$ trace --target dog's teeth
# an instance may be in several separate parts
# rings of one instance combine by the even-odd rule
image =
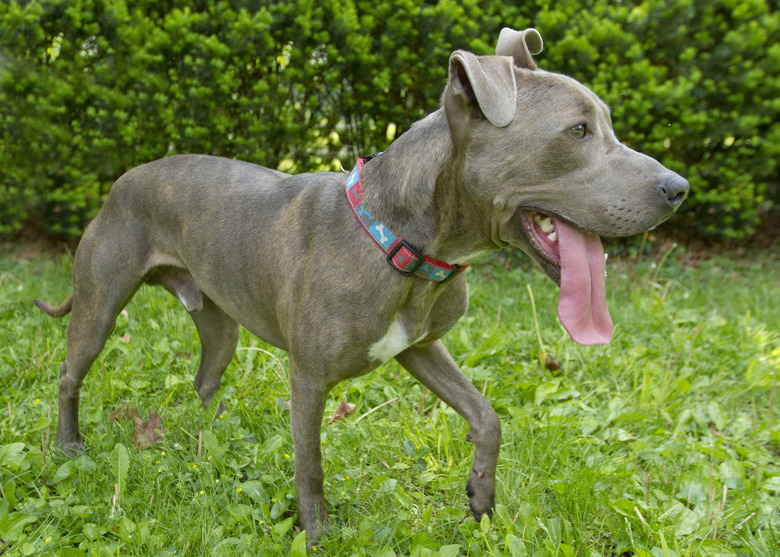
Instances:
[[[557,233],[554,231],[547,235],[548,239],[552,242],[556,242],[557,240]]]
[[[543,232],[547,234],[554,232],[555,228],[553,223],[550,217],[544,217],[539,224]]]
[[[542,218],[540,214],[538,213],[534,213],[533,217],[534,223],[535,221],[538,225],[541,222]]]
[[[607,261],[609,256],[608,253],[604,253],[605,264]]]

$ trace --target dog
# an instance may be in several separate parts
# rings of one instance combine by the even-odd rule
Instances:
[[[79,391],[84,378],[112,331],[118,314],[144,282],[159,285],[176,295],[193,318],[203,347],[194,386],[205,409],[209,404],[236,349],[240,325],[267,342],[289,352],[292,428],[295,456],[294,483],[299,505],[300,526],[313,544],[331,525],[323,490],[320,433],[327,394],[340,381],[362,375],[392,358],[468,421],[475,456],[466,491],[474,518],[492,513],[501,433],[498,415],[461,371],[440,340],[468,309],[466,267],[481,255],[511,245],[527,253],[560,288],[559,319],[572,338],[582,344],[608,343],[613,329],[605,298],[605,257],[599,236],[624,236],[646,231],[670,217],[688,195],[688,182],[653,159],[624,146],[615,137],[608,107],[590,90],[572,78],[538,69],[533,57],[543,49],[539,32],[504,28],[493,56],[480,56],[458,49],[449,58],[449,77],[439,109],[416,123],[379,155],[359,160],[348,176],[331,172],[291,175],[236,160],[198,155],[172,156],[131,169],[114,183],[101,211],[86,229],[73,259],[73,290],[59,307],[35,300],[36,307],[56,318],[71,312],[65,361],[60,368],[57,443],[70,455],[82,449],[78,420]]]

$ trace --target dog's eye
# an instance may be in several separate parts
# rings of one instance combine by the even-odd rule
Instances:
[[[588,129],[587,131],[587,126],[585,123],[581,123],[573,127],[568,131],[575,137],[579,139],[583,138],[587,135]]]
[[[587,135],[588,131],[587,124],[582,123],[570,128],[569,132],[575,137],[579,139],[583,138]]]

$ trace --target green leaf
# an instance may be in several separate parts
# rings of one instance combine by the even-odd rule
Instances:
[[[92,507],[85,505],[76,505],[70,507],[70,513],[82,519],[87,518],[93,514],[94,514],[94,510]]]
[[[2,539],[13,542],[18,540],[24,529],[27,525],[35,522],[39,519],[36,516],[18,512],[14,512],[0,518],[0,539]]]
[[[233,524],[243,521],[252,521],[252,507],[248,505],[244,504],[229,504],[226,509],[229,514],[233,520]]]
[[[462,549],[460,545],[454,544],[456,545],[448,545],[440,547],[438,551],[434,555],[437,557],[457,557],[460,553]]]
[[[243,483],[239,486],[242,488],[244,494],[248,495],[255,503],[269,505],[270,503],[270,497],[268,493],[261,482],[256,480],[252,480]]]
[[[738,554],[732,549],[726,545],[716,540],[706,539],[699,545],[697,556],[702,557],[733,557]]]
[[[119,526],[119,537],[128,543],[132,542],[133,536],[137,529],[137,524],[126,516],[123,516],[120,521]]]
[[[210,455],[215,459],[221,459],[224,453],[224,447],[220,445],[214,433],[209,430],[203,430],[203,444]]]
[[[16,500],[16,482],[11,478],[5,485],[3,489],[4,490],[5,500],[1,503],[6,503],[9,508],[13,508],[15,504]]]
[[[483,534],[486,536],[490,529],[491,522],[490,518],[487,513],[486,513],[482,515],[480,522],[480,528]]]
[[[514,530],[514,523],[505,505],[498,503],[495,508],[495,515],[503,522],[505,527],[509,530]]]
[[[55,482],[60,482],[65,480],[69,478],[74,475],[78,468],[75,461],[71,459],[66,461],[59,467],[55,473],[53,478]]]
[[[572,548],[571,546],[567,544],[561,543],[559,547],[560,550],[564,557],[574,557],[574,553]]]
[[[636,518],[637,516],[634,510],[635,503],[628,501],[624,499],[620,499],[611,503],[611,505],[615,511],[622,515],[622,516]]]
[[[303,530],[296,535],[292,543],[290,553],[290,557],[306,557],[307,553],[306,540],[306,532],[307,531]]]
[[[392,493],[396,490],[397,484],[397,480],[393,479],[394,478],[390,478],[383,481],[380,487],[380,491],[383,493]]]
[[[510,551],[511,557],[526,557],[528,554],[523,541],[513,534],[509,534],[506,538],[506,544]]]
[[[283,441],[282,437],[278,435],[274,435],[265,441],[259,450],[260,454],[264,457],[269,457],[279,450],[283,445]]]
[[[722,410],[720,404],[715,400],[713,400],[708,403],[707,410],[710,417],[717,430],[722,432],[726,427],[728,423],[727,419]]]
[[[672,518],[674,525],[674,530],[675,536],[680,537],[687,536],[695,532],[698,526],[699,516],[693,511],[689,509],[683,504],[678,502],[660,516],[661,520],[668,518]]]
[[[554,380],[547,382],[541,384],[537,386],[534,397],[536,406],[540,404],[549,397],[557,391],[560,385],[560,379],[554,379]]]
[[[129,470],[130,458],[127,450],[122,443],[117,443],[112,451],[110,455],[110,469],[116,479],[116,482],[119,486],[120,493],[124,492],[127,475]]]
[[[289,504],[286,499],[274,502],[271,508],[270,513],[270,519],[275,520],[285,513],[289,508]]]
[[[285,536],[292,526],[293,524],[294,517],[289,517],[273,526],[273,531],[277,539],[280,539]]]
[[[85,523],[82,530],[84,534],[88,539],[93,541],[99,539],[105,531],[103,528],[99,528],[96,524],[92,523]]]
[[[25,444],[23,443],[12,443],[12,444],[0,446],[0,466],[5,467],[11,467],[18,468],[22,463],[24,459],[23,448],[24,450]]]
[[[761,484],[761,489],[768,491],[774,492],[776,494],[780,494],[780,476],[773,476],[766,481],[762,486]]]

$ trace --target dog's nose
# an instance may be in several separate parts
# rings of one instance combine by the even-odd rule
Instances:
[[[675,173],[671,172],[662,179],[658,187],[660,191],[665,197],[669,204],[676,209],[686,198],[689,191],[689,184],[687,180]]]

